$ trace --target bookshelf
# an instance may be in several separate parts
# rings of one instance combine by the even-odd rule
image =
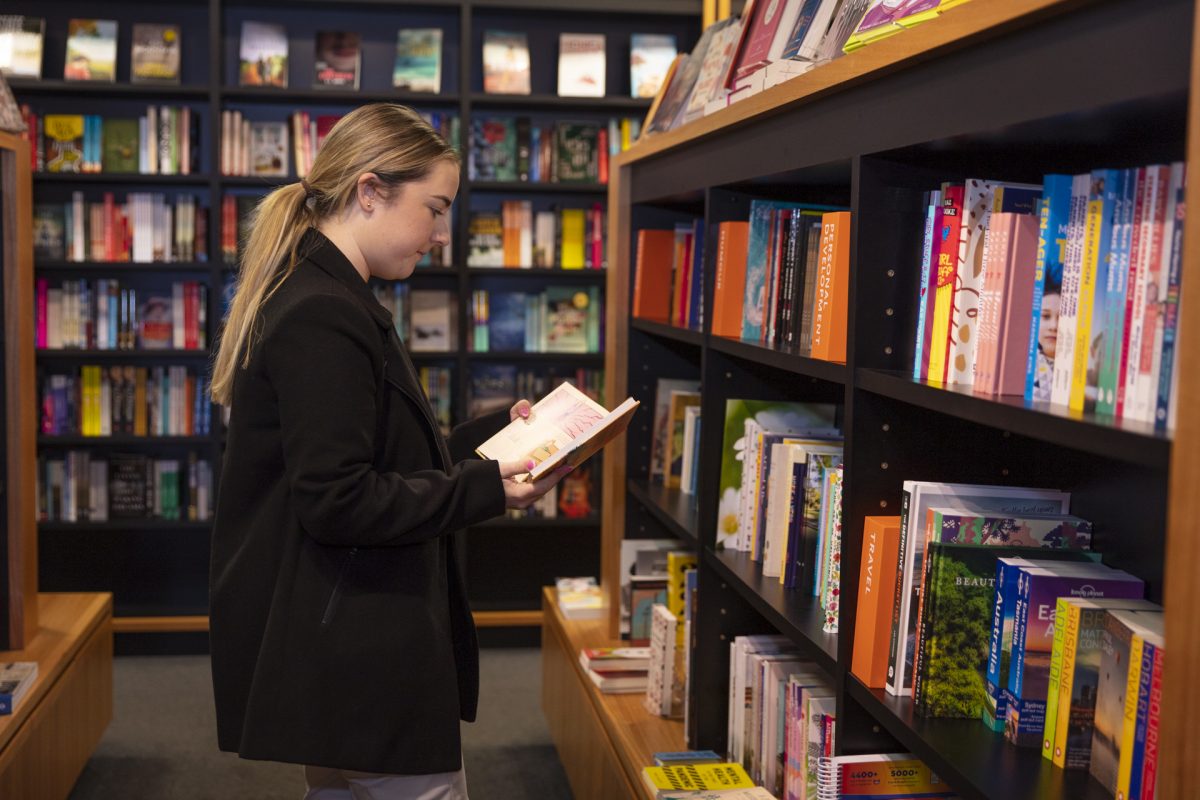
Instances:
[[[360,104],[381,101],[407,103],[419,111],[457,115],[465,147],[473,115],[527,116],[536,121],[643,117],[650,100],[629,98],[629,35],[634,32],[675,34],[681,48],[691,48],[699,32],[700,0],[661,0],[567,3],[556,0],[427,0],[399,5],[389,0],[351,0],[334,7],[312,0],[198,0],[163,9],[141,0],[128,0],[99,12],[79,0],[55,3],[52,16],[34,0],[17,0],[10,13],[47,17],[42,80],[15,79],[10,83],[19,103],[29,103],[36,113],[77,113],[136,117],[150,104],[186,105],[197,120],[200,147],[190,175],[92,174],[33,174],[34,197],[37,202],[64,202],[80,189],[89,201],[133,191],[195,195],[208,212],[208,262],[176,263],[37,262],[35,276],[52,281],[115,277],[135,284],[195,280],[208,285],[208,351],[38,351],[37,369],[67,371],[82,364],[184,365],[200,370],[213,351],[221,309],[221,288],[233,269],[221,259],[221,203],[224,196],[260,195],[297,178],[223,176],[220,167],[221,111],[236,110],[252,121],[284,120],[295,108],[314,114],[343,114]],[[40,527],[42,587],[51,590],[113,590],[116,631],[193,634],[207,629],[195,621],[206,614],[208,523],[139,519],[131,523],[48,523]],[[530,200],[537,211],[551,206],[582,207],[605,201],[606,185],[470,181],[464,159],[463,178],[454,212],[452,266],[417,270],[411,288],[449,290],[455,298],[457,348],[434,353],[412,353],[416,365],[451,369],[451,420],[462,421],[469,414],[472,367],[506,363],[542,374],[604,367],[601,354],[470,352],[470,297],[476,289],[527,291],[558,284],[605,290],[605,270],[466,268],[469,210],[497,210],[504,199]],[[540,614],[540,587],[560,574],[598,574],[599,515],[582,519],[500,520],[466,532],[468,584],[473,605],[491,614],[481,626],[518,625],[526,642]],[[225,432],[216,413],[208,435],[198,437],[36,437],[39,451],[77,449],[94,453],[127,452],[183,459],[189,451],[210,461],[218,484]],[[118,20],[117,82],[92,84],[61,80],[68,18],[98,16]],[[289,89],[238,86],[240,24],[248,19],[284,24],[289,40]],[[558,33],[594,32],[607,34],[607,97],[572,98],[556,96]],[[482,81],[482,34],[488,28],[529,31],[534,93],[526,96],[485,94]],[[130,83],[130,30],[134,22],[178,23],[182,34],[181,84],[175,86]],[[398,28],[442,28],[442,92],[433,95],[392,89],[390,78]],[[315,32],[345,29],[361,33],[360,91],[312,88]],[[494,565],[515,563],[509,574],[498,574]],[[118,645],[159,648],[124,638]],[[185,636],[180,648],[203,647]]]
[[[837,694],[838,749],[845,754],[908,750],[924,760],[964,798],[1103,798],[1107,794],[1087,773],[1058,771],[1035,750],[1015,749],[976,721],[915,717],[911,700],[864,687],[850,672],[864,516],[900,513],[901,482],[910,479],[1060,487],[1072,493],[1072,512],[1105,523],[1095,545],[1107,562],[1143,578],[1150,598],[1165,605],[1172,661],[1165,677],[1160,797],[1187,798],[1200,778],[1200,767],[1188,753],[1187,726],[1200,708],[1200,692],[1189,678],[1200,663],[1199,589],[1193,573],[1198,551],[1192,531],[1200,505],[1200,438],[1193,415],[1183,413],[1170,436],[1143,426],[914,382],[910,375],[921,225],[913,219],[923,187],[982,173],[1038,183],[1044,173],[1200,158],[1200,62],[1192,57],[1198,26],[1192,1],[973,0],[913,30],[888,38],[679,129],[653,137],[615,159],[610,177],[606,375],[608,396],[633,395],[652,408],[656,377],[701,380],[703,419],[722,420],[727,398],[835,402],[845,437],[840,633],[822,633],[816,599],[783,591],[742,554],[715,550],[721,442],[710,424],[702,428],[700,486],[691,502],[647,481],[651,414],[643,411],[605,455],[602,578],[610,612],[605,637],[616,636],[619,604],[617,575],[621,539],[676,536],[699,555],[698,605],[693,623],[691,702],[688,747],[725,751],[730,640],[741,633],[781,633],[828,672]],[[636,232],[702,216],[712,243],[717,222],[746,218],[750,201],[758,198],[834,203],[852,209],[848,362],[840,364],[630,317]],[[587,787],[585,767],[563,759],[577,797],[601,797]],[[1180,375],[1180,409],[1194,408],[1200,388],[1184,367]],[[1200,223],[1188,220],[1184,263],[1200,258]],[[705,248],[706,308],[712,308],[715,255]],[[1192,330],[1182,342],[1184,364],[1195,358],[1200,339]],[[648,766],[649,754],[632,749],[621,757]],[[644,713],[625,723],[635,727],[657,721]],[[626,747],[618,735],[594,747]],[[562,754],[571,745],[554,730]]]

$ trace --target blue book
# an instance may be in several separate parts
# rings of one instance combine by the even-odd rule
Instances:
[[[1027,358],[1026,400],[1049,401],[1053,372],[1053,357],[1040,344],[1039,337],[1043,332],[1041,321],[1043,315],[1057,320],[1061,289],[1073,175],[1046,175],[1044,181],[1043,200],[1038,245],[1038,259],[1035,273],[1029,348]]]
[[[1123,193],[1123,170],[1100,169],[1091,171],[1092,184],[1089,196],[1089,205],[1098,202],[1102,203],[1101,224],[1099,235],[1090,333],[1089,356],[1086,360],[1085,410],[1090,411],[1095,409],[1098,397],[1099,369],[1099,360],[1104,349],[1110,289],[1112,285],[1110,274],[1115,271],[1113,264],[1113,231],[1120,222],[1118,205]],[[1090,353],[1097,353],[1097,360],[1094,364],[1091,360]]]
[[[1111,416],[1116,410],[1116,382],[1119,375],[1124,331],[1131,238],[1134,222],[1133,215],[1138,184],[1138,169],[1125,169],[1121,173],[1110,238],[1106,299],[1103,318],[1103,347],[1100,357],[1100,371],[1097,388],[1096,413]],[[1093,315],[1093,325],[1097,324],[1097,317]]]
[[[712,750],[694,750],[690,751],[670,752],[659,752],[652,754],[656,766],[717,763],[723,763],[725,759]]]
[[[1166,428],[1168,420],[1178,325],[1183,232],[1185,211],[1185,180],[1183,163],[1175,162],[1172,166],[1173,180],[1176,170],[1180,173],[1175,206],[1175,216],[1171,230],[1171,252],[1167,278],[1168,284],[1163,310],[1163,341],[1154,425],[1161,430]]]
[[[517,292],[491,292],[489,299],[489,312],[487,326],[490,351],[497,352],[520,352],[526,350],[526,294]]]
[[[926,210],[925,230],[923,243],[919,293],[917,298],[918,316],[915,333],[913,368],[913,380],[921,380],[927,305],[926,299],[929,291],[930,275],[934,238],[934,230],[936,213],[941,203],[941,191],[935,190],[929,193],[929,199]]]
[[[1132,766],[1129,789],[1126,796],[1131,799],[1141,797],[1143,767],[1144,767],[1150,693],[1155,653],[1158,646],[1147,638],[1143,642],[1143,646],[1136,711],[1135,729],[1131,765]]]

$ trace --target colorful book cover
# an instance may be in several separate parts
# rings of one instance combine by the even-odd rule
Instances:
[[[1089,194],[1091,186],[1090,173],[1073,176],[1067,225],[1067,238],[1058,326],[1058,333],[1050,399],[1052,404],[1065,408],[1069,405],[1084,271]]]
[[[1163,638],[1147,634],[1143,639],[1141,663],[1138,675],[1137,687],[1132,693],[1134,708],[1134,731],[1130,749],[1130,761],[1128,785],[1123,796],[1128,799],[1141,798],[1145,763],[1147,731],[1148,727],[1151,686],[1156,655],[1164,646]],[[1130,698],[1127,696],[1127,717]],[[1119,774],[1118,793],[1121,790]]]
[[[740,763],[719,763],[717,764],[691,764],[675,766],[647,767],[643,768],[643,778],[647,786],[655,796],[661,791],[702,791],[755,788],[756,784],[750,778]]]
[[[1101,169],[1092,171],[1092,186],[1089,202],[1087,240],[1091,249],[1087,254],[1094,262],[1093,274],[1089,275],[1090,262],[1086,262],[1077,338],[1087,343],[1086,349],[1076,351],[1070,407],[1075,410],[1094,411],[1098,406],[1100,377],[1106,346],[1106,324],[1108,320],[1110,297],[1116,297],[1114,285],[1117,231],[1122,221],[1125,170]]]
[[[436,28],[428,29],[399,29],[397,36],[396,53],[393,70],[393,87],[415,92],[439,93],[441,88],[441,69],[443,30]]]
[[[895,573],[891,567],[898,559],[900,517],[867,516],[864,520],[857,605],[851,666],[853,674],[868,687],[882,689],[886,682],[888,622],[891,618],[890,604],[894,593]]]
[[[515,181],[517,176],[516,167],[516,137],[515,120],[511,117],[473,117],[471,121],[472,135],[470,158],[470,172],[472,180],[485,181]]]
[[[176,25],[137,23],[132,26],[131,81],[135,83],[180,83],[181,42],[180,28]]]
[[[80,115],[68,115],[48,114],[43,117],[43,130],[45,142],[45,169],[50,172],[80,172],[84,162],[84,117]]]
[[[836,432],[836,406],[829,404],[811,404],[776,401],[730,399],[726,401],[719,491],[716,538],[716,549],[734,549],[739,527],[739,511],[743,469],[743,457],[746,447],[744,435],[746,420],[753,420],[767,429],[792,433]]]
[[[844,45],[844,52],[850,53],[874,41],[881,39],[932,18],[944,11],[968,0],[873,0],[872,4]]]
[[[268,86],[288,88],[288,43],[285,26],[278,24],[243,20],[241,32],[239,86]]]
[[[606,55],[606,38],[604,34],[561,33],[559,39],[558,84],[557,95],[568,97],[603,97],[605,93]]]
[[[840,464],[835,469],[827,471],[831,474],[831,490],[828,502],[829,509],[826,533],[823,538],[823,548],[824,554],[820,590],[821,604],[825,618],[822,630],[826,633],[838,633],[839,623],[841,580],[842,506],[844,471]]]
[[[14,15],[0,15],[0,73],[8,77],[27,77],[40,79],[42,75],[43,47],[45,23],[45,18]]]
[[[501,216],[495,213],[478,211],[472,213],[468,223],[468,246],[467,267],[503,267],[503,232]]]
[[[530,94],[530,53],[526,33],[486,30],[483,39],[483,57],[484,91],[490,94]]]
[[[526,303],[527,297],[524,293],[496,291],[489,293],[487,326],[489,349],[495,352],[522,352],[526,350]]]
[[[1112,416],[1116,410],[1116,385],[1123,342],[1128,285],[1128,274],[1136,195],[1138,190],[1138,169],[1120,170],[1111,231],[1104,315],[1099,322],[1102,326],[1103,334],[1095,411],[1098,415]]]
[[[359,33],[340,31],[317,31],[315,41],[314,86],[318,88],[329,87],[359,89],[361,62],[361,42]]]
[[[33,240],[34,256],[36,260],[59,261],[64,260],[66,251],[66,210],[64,205],[59,203],[39,203],[34,205],[33,222]]]
[[[84,19],[71,19],[68,24],[68,31],[64,72],[64,80],[115,82],[117,22],[112,20]]]
[[[932,520],[933,538],[939,541],[962,544],[993,545],[1010,545],[1059,549],[1086,550],[1091,548],[1093,532],[1092,522],[1071,515],[1049,514],[1043,515],[1033,514],[1018,516],[984,513],[972,514],[949,508],[931,508],[928,512]]]
[[[667,425],[666,448],[664,470],[664,485],[668,488],[680,488],[683,464],[684,415],[687,408],[700,406],[701,398],[699,392],[684,392],[675,391],[671,392]]]
[[[122,119],[109,117],[103,120],[103,154],[102,161],[103,171],[107,173],[137,173],[139,169],[140,142],[139,135],[139,119]]]
[[[819,760],[819,774],[816,797],[840,800],[903,800],[943,798],[953,798],[958,796],[942,779],[920,760],[906,753],[826,757]]]
[[[783,0],[762,0],[752,5],[747,11],[746,31],[734,70],[734,77],[740,79],[748,76],[766,65],[769,61],[768,57],[776,32],[783,20],[787,3]]]
[[[284,122],[251,122],[249,148],[251,174],[257,176],[287,177],[288,172],[288,155],[289,147],[288,124]]]
[[[937,275],[933,288],[933,314],[930,323],[929,353],[926,380],[939,384],[945,381],[948,373],[950,338],[950,328],[957,275],[957,256],[962,225],[965,190],[964,185],[944,185],[942,192],[942,221],[940,231],[935,232]]]
[[[554,135],[555,159],[555,181],[562,183],[596,183],[599,178],[598,154],[599,126],[593,123],[579,122],[561,122],[556,125]]]
[[[1021,747],[1040,747],[1045,723],[1045,706],[1048,689],[1050,660],[1053,642],[1057,597],[1140,599],[1144,593],[1143,581],[1128,574],[1100,567],[1094,574],[1025,568],[1018,577],[1018,593],[1013,635],[1012,658],[1005,695],[1007,709],[1005,736],[1008,741]]]
[[[1186,207],[1186,176],[1182,175],[1175,206],[1175,216],[1172,234],[1170,262],[1166,272],[1167,289],[1163,306],[1163,340],[1154,419],[1157,428],[1164,431],[1169,425],[1169,418],[1172,408],[1172,386],[1178,370],[1177,351],[1183,246],[1182,241]],[[1185,171],[1185,164],[1179,167]]]
[[[936,286],[935,253],[935,231],[940,228],[941,216],[941,192],[936,190],[929,193],[929,201],[926,205],[926,217],[920,274],[920,286],[917,299],[917,311],[918,315],[914,335],[913,379],[919,381],[924,379],[928,368],[927,331],[927,322],[930,318],[930,305],[929,301]]]
[[[998,350],[993,385],[996,394],[1022,396],[1026,383],[1026,366],[1029,330],[1032,320],[1032,302],[1036,269],[1039,220],[1036,215],[1016,214],[1004,214],[1005,218],[1011,220],[1009,258],[1005,268],[1005,277],[1001,291],[999,331],[996,346]]]
[[[1073,177],[1068,175],[1046,175],[1044,181],[1038,247],[1038,259],[1036,268],[1027,364],[1025,399],[1029,401],[1050,402],[1055,358],[1057,351],[1059,315],[1062,297],[1063,270],[1066,253]]]
[[[684,124],[704,115],[705,108],[709,102],[723,95],[725,89],[723,83],[724,77],[741,32],[741,19],[736,17],[730,17],[716,23],[712,27],[711,40],[706,51],[694,84],[683,107],[678,124]]]
[[[674,35],[636,33],[631,35],[630,62],[630,76],[631,96],[635,98],[654,98],[665,80],[668,71],[677,54],[677,41]]]

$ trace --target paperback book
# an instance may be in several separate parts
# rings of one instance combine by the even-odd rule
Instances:
[[[495,31],[485,31],[483,45],[484,91],[489,94],[531,94],[530,76],[530,53],[526,33]]]
[[[239,86],[268,86],[288,88],[288,41],[284,25],[253,21],[243,21],[241,30]]]
[[[319,88],[359,88],[361,59],[360,35],[354,32],[336,31],[318,31],[316,35],[314,71],[314,87]]]
[[[558,73],[558,95],[566,97],[603,97],[605,93],[605,82],[606,66],[605,47],[606,39],[604,34],[580,34],[564,33],[560,35]]]
[[[8,77],[20,77],[41,78],[45,22],[44,18],[13,15],[0,15],[0,73]]]
[[[398,31],[396,53],[393,74],[393,87],[415,92],[439,93],[441,88],[441,79],[442,43],[443,33],[441,29],[431,28],[429,29],[402,29]]]
[[[73,19],[69,21],[64,72],[64,80],[115,82],[117,22],[110,20],[86,19]]]
[[[138,23],[133,25],[132,34],[131,79],[133,83],[169,83],[176,84],[180,82],[181,42],[179,25]]]
[[[636,98],[653,98],[658,93],[677,54],[677,41],[675,35],[639,34],[631,35],[630,75],[631,95]]]
[[[536,464],[526,475],[529,480],[536,480],[562,466],[577,466],[602,449],[606,444],[625,430],[640,403],[629,397],[610,412],[569,383],[563,383],[533,406],[531,415],[526,419],[518,419],[479,446],[476,451],[482,457],[503,462],[518,461],[531,461]]]

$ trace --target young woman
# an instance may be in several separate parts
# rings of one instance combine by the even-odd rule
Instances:
[[[306,180],[275,190],[258,207],[212,376],[213,398],[230,407],[231,417],[213,535],[210,598],[211,650],[220,748],[246,757],[304,764],[310,798],[385,798],[466,799],[458,720],[474,720],[478,693],[478,648],[456,552],[456,531],[514,508],[525,508],[554,486],[565,470],[529,484],[515,481],[528,465],[471,459],[472,449],[510,420],[528,416],[529,403],[458,428],[444,439],[390,316],[368,289],[367,279],[402,280],[430,248],[449,243],[448,210],[459,186],[457,154],[413,111],[397,105],[375,104],[351,112],[332,129]]]

